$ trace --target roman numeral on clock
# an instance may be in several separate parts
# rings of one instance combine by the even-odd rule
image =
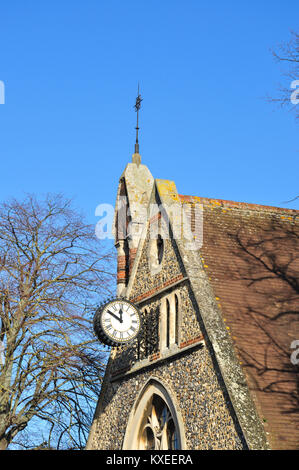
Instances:
[[[121,345],[135,339],[141,327],[140,311],[129,301],[118,299],[113,300],[115,301],[110,301],[96,312],[96,317],[94,321],[94,329],[97,336],[103,343],[114,346]]]

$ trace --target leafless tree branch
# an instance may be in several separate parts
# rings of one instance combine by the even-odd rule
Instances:
[[[86,224],[82,216],[72,209],[70,202],[61,196],[48,195],[42,203],[30,195],[22,202],[14,200],[0,205],[0,338],[2,347],[0,367],[0,448],[5,449],[10,443],[16,443],[25,448],[83,448],[86,439],[95,401],[99,391],[100,378],[104,368],[105,357],[93,334],[92,317],[99,299],[110,292],[114,258],[110,251],[105,249],[95,237],[93,228]],[[45,437],[40,433],[33,440],[26,431],[37,418],[49,435]]]

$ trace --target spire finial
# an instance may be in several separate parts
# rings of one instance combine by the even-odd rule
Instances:
[[[136,137],[135,150],[135,154],[139,154],[139,149],[138,134],[139,128],[138,126],[139,110],[141,106],[141,102],[142,100],[141,96],[139,92],[139,82],[138,84],[138,91],[136,101],[134,106],[135,110],[137,113],[137,125],[135,129],[136,129]]]

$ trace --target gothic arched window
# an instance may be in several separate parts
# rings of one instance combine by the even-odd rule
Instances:
[[[161,264],[164,252],[164,243],[163,239],[159,233],[156,241],[157,245],[157,255],[158,263]]]
[[[179,340],[179,302],[177,294],[175,294],[175,344],[178,344]]]
[[[161,350],[167,349],[178,346],[179,344],[180,318],[180,306],[179,293],[173,293],[163,298],[161,302],[160,332],[160,346]]]
[[[174,450],[178,449],[178,441],[177,432],[175,428],[174,422],[169,409],[163,399],[159,395],[154,394],[146,417],[143,421],[139,439],[139,449],[152,450],[165,450],[170,449]]]
[[[181,417],[180,420],[168,393],[160,383],[151,379],[137,400],[137,404],[133,409],[127,427],[123,448],[127,450],[174,450],[183,449],[185,446],[182,441],[183,437],[182,427],[183,428]]]
[[[164,242],[163,238],[160,233],[158,235],[154,236],[149,240],[148,251],[148,258],[149,266],[151,274],[152,275],[158,274],[161,270],[163,257],[164,253]]]
[[[169,348],[170,342],[170,304],[168,299],[166,299],[166,347]]]

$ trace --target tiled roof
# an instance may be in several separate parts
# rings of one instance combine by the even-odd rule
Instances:
[[[180,196],[181,201],[191,206],[197,203],[203,204],[203,244],[199,254],[210,281],[224,321],[233,341],[235,349],[246,376],[249,387],[268,436],[272,449],[295,449],[299,447],[299,365],[292,363],[291,356],[294,351],[291,346],[294,341],[299,340],[299,279],[299,211],[288,209],[189,196]],[[299,359],[299,350],[297,357],[294,353],[292,358]]]
[[[200,203],[206,206],[214,207],[231,208],[243,209],[260,211],[264,211],[276,213],[284,213],[290,215],[299,216],[299,210],[278,207],[272,206],[261,205],[250,203],[239,202],[227,200],[208,198],[195,196],[183,195],[179,195],[181,202],[186,203]]]

